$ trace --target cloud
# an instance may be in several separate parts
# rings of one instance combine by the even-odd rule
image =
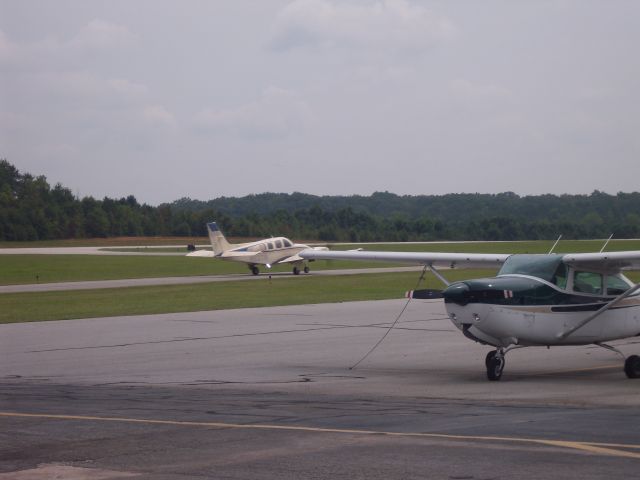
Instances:
[[[82,28],[75,37],[74,37],[64,46],[84,50],[100,50],[124,47],[134,42],[135,37],[126,27],[95,18]]]
[[[107,137],[146,135],[150,132],[166,131],[175,127],[177,122],[174,117],[151,93],[146,85],[125,78],[108,76],[91,70],[90,60],[98,58],[104,59],[103,54],[118,52],[135,41],[135,36],[126,27],[101,20],[92,20],[77,32],[66,39],[50,37],[34,42],[17,43],[10,40],[0,30],[0,69],[4,71],[0,80],[3,97],[1,123],[11,128],[15,132],[30,132],[40,138],[46,136],[43,127],[48,131],[56,130],[60,136],[65,128],[76,132],[80,131],[101,132]],[[100,133],[93,137],[99,139]]]
[[[176,125],[176,121],[174,117],[164,106],[160,105],[150,105],[143,108],[142,113],[144,120],[148,123],[154,126],[165,127],[173,127]]]
[[[460,99],[465,100],[499,99],[497,98],[507,99],[513,96],[512,92],[508,88],[493,84],[485,84],[475,83],[465,79],[456,79],[450,82],[450,89],[454,96]]]
[[[277,16],[270,45],[277,50],[286,50],[298,47],[317,47],[329,49],[341,47],[349,47],[357,49],[375,49],[387,51],[422,51],[455,35],[456,29],[449,20],[418,4],[405,0],[381,0],[366,4],[349,1],[315,0],[295,0],[282,9]]]
[[[296,93],[276,87],[269,87],[263,93],[259,99],[232,109],[219,110],[205,109],[196,116],[196,127],[200,130],[212,132],[223,132],[232,133],[241,136],[264,138],[285,136],[305,124],[311,116],[308,106]]]
[[[62,39],[55,37],[48,37],[38,41],[29,43],[19,43],[11,41],[0,29],[0,70],[13,72],[26,71],[59,71],[77,68],[83,65],[88,59],[92,59],[97,55],[119,50],[134,43],[136,38],[126,27],[97,19],[91,21],[80,29],[77,34],[67,39]]]
[[[13,76],[7,76],[2,83],[7,96],[2,109],[40,116],[53,110],[58,115],[68,115],[80,110],[105,110],[129,108],[151,103],[149,89],[144,85],[120,78],[105,78],[87,71],[67,71],[55,72],[26,72]]]

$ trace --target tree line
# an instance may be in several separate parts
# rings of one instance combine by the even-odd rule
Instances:
[[[6,160],[0,160],[0,240],[33,240],[128,236],[206,236],[206,222],[216,220],[228,236],[248,237],[287,236],[295,239],[357,242],[378,241],[459,240],[523,240],[552,239],[561,234],[567,239],[602,238],[614,233],[616,238],[640,238],[640,192],[611,194],[595,191],[589,195],[559,195],[519,196],[511,192],[496,194],[465,194],[401,196],[386,192],[377,192],[369,196],[318,196],[301,193],[267,193],[236,198],[223,196],[206,202],[187,198],[155,206],[140,204],[133,195],[117,199],[78,198],[67,188],[59,184],[50,186],[45,177],[22,173]]]

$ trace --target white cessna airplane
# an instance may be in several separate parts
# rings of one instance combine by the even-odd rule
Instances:
[[[635,284],[623,275],[622,270],[640,270],[640,251],[604,253],[548,254],[503,254],[342,251],[318,251],[308,250],[300,253],[301,257],[308,259],[340,259],[374,261],[388,261],[422,265],[429,269],[446,285],[446,289],[430,298],[444,297],[445,307],[451,322],[470,340],[497,348],[487,354],[485,362],[488,380],[500,380],[504,368],[506,353],[512,349],[530,346],[584,345],[593,344],[618,353],[624,358],[622,352],[604,342],[640,335],[640,283]],[[438,268],[494,268],[501,267],[496,277],[476,279],[450,283],[439,272]],[[640,378],[640,356],[632,355],[625,359],[624,370],[628,378]],[[424,298],[434,291],[424,291]]]
[[[230,244],[226,239],[215,222],[211,222],[206,225],[213,250],[198,250],[187,254],[187,256],[198,257],[213,257],[225,260],[246,263],[253,274],[258,276],[259,272],[258,265],[266,265],[268,269],[273,265],[283,263],[293,263],[293,274],[298,275],[302,266],[305,273],[309,272],[308,262],[297,254],[306,249],[312,251],[321,250],[329,250],[325,247],[310,247],[304,244],[296,244],[284,237],[275,237],[242,244]]]

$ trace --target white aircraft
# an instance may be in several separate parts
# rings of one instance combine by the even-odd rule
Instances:
[[[513,349],[531,346],[586,345],[593,344],[618,353],[624,358],[622,352],[604,342],[640,335],[640,283],[635,284],[623,275],[622,270],[640,270],[640,251],[604,253],[548,254],[489,254],[353,251],[346,252],[330,251],[319,252],[308,250],[300,253],[301,257],[308,259],[338,259],[398,262],[423,265],[446,285],[446,289],[433,296],[434,291],[414,292],[414,298],[444,298],[445,308],[452,323],[470,340],[497,348],[487,354],[485,362],[488,380],[500,380],[504,368],[506,353]],[[439,268],[494,268],[501,267],[496,277],[449,283],[440,273]],[[632,355],[625,359],[624,370],[628,378],[640,378],[640,356]]]
[[[198,250],[190,253],[186,256],[201,257],[213,257],[225,260],[246,263],[253,274],[258,276],[259,272],[258,265],[265,265],[269,268],[278,263],[293,263],[293,274],[298,275],[302,266],[305,273],[309,272],[308,262],[297,254],[304,250],[316,251],[321,250],[329,250],[325,247],[310,247],[304,244],[296,244],[284,237],[276,237],[243,244],[230,244],[226,239],[215,222],[211,222],[206,225],[213,250]]]

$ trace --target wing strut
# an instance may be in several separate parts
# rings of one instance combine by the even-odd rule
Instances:
[[[593,320],[631,295],[640,290],[640,282],[606,304],[594,313],[588,316],[576,325],[565,331],[557,335],[557,340],[563,340],[567,337]]]
[[[449,286],[450,282],[443,276],[439,272],[432,264],[427,265],[429,269],[439,281],[440,280],[444,285]]]

